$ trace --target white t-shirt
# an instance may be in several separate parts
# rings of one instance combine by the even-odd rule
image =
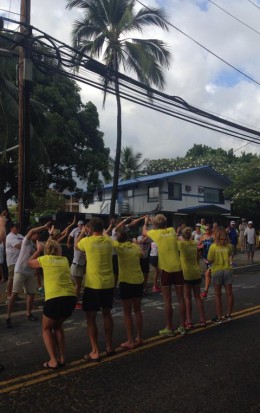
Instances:
[[[17,235],[11,232],[7,235],[6,240],[6,256],[7,266],[14,265],[15,265],[19,255],[20,251],[21,250],[15,247],[15,246],[21,243],[24,237],[20,234],[17,234]]]
[[[34,269],[30,268],[28,265],[28,261],[29,259],[35,251],[36,247],[32,240],[28,240],[25,236],[22,242],[22,244],[17,261],[15,265],[14,272],[16,273],[20,273],[26,275],[33,275],[34,273]]]
[[[85,252],[83,252],[75,248],[75,242],[81,231],[79,228],[74,228],[69,235],[73,238],[74,249],[73,262],[75,264],[80,265],[82,266],[86,264],[86,256]]]
[[[245,229],[244,236],[248,237],[247,238],[247,243],[250,244],[255,244],[255,228],[250,228],[248,227]]]
[[[151,245],[150,256],[158,256],[158,249],[157,244],[153,241],[152,240]]]

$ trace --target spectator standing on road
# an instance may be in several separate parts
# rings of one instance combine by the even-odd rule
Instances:
[[[246,219],[245,221],[244,217],[239,225],[239,241],[241,253],[245,252],[246,250],[246,245],[244,233],[246,228],[247,228]]]
[[[121,347],[127,349],[132,349],[136,346],[142,344],[142,334],[143,320],[141,308],[141,302],[143,291],[144,276],[140,264],[140,258],[143,253],[137,242],[135,243],[128,241],[126,230],[118,230],[116,233],[118,240],[113,242],[113,246],[117,252],[119,265],[119,281],[120,297],[123,304],[124,320],[127,336],[127,341],[121,344]],[[133,328],[133,322],[132,311],[134,311],[135,317],[136,332],[137,332],[136,338],[134,341]]]
[[[231,260],[231,264],[233,267],[234,254],[235,256],[237,251],[238,237],[238,231],[236,228],[236,223],[235,221],[231,221],[230,224],[230,226],[226,229],[232,249]]]
[[[148,231],[147,226],[149,222],[149,216],[145,216],[145,223],[143,227],[143,235],[151,238],[158,245],[159,267],[161,270],[161,285],[164,301],[166,324],[166,328],[159,331],[159,334],[163,336],[173,336],[175,333],[173,329],[172,291],[172,285],[174,285],[179,305],[180,317],[181,326],[176,331],[182,334],[186,334],[185,325],[185,312],[184,289],[184,281],[178,249],[176,231],[171,227],[166,228],[167,220],[163,214],[158,214],[153,218],[152,222],[154,229]]]
[[[19,292],[23,291],[27,294],[26,321],[34,321],[37,319],[32,315],[32,310],[34,302],[34,298],[36,290],[36,282],[33,269],[28,266],[28,261],[35,249],[36,241],[38,240],[40,232],[48,229],[49,225],[48,223],[43,226],[30,229],[24,238],[22,242],[21,248],[15,265],[14,272],[13,285],[11,297],[8,301],[7,316],[5,323],[7,328],[12,328],[11,315],[13,308],[15,302]]]
[[[22,243],[22,241],[24,237],[20,234],[19,233],[19,224],[17,223],[11,223],[10,229],[10,233],[6,236],[6,258],[8,270],[7,293],[7,301],[11,297],[13,285],[14,269],[16,262],[18,258]]]
[[[209,286],[210,288],[211,276],[211,268],[207,259],[208,252],[210,247],[214,241],[213,235],[210,228],[209,224],[208,223],[205,227],[205,233],[202,237],[198,246],[198,249],[202,251],[202,256],[204,259],[205,264],[206,268],[205,275],[205,285],[204,290],[201,294],[201,298],[206,298],[208,294]],[[215,232],[214,236],[215,238],[216,230]]]
[[[200,268],[198,262],[198,251],[196,241],[191,239],[192,237],[192,231],[190,227],[186,227],[182,232],[182,236],[183,240],[178,240],[178,247],[180,254],[181,265],[182,267],[184,279],[184,291],[186,310],[186,323],[185,327],[190,330],[193,326],[192,321],[192,301],[191,292],[193,291],[194,296],[198,309],[200,317],[200,325],[205,328],[206,324],[203,300],[202,302],[200,295],[201,273]]]
[[[111,354],[114,350],[112,344],[113,322],[111,311],[113,303],[114,287],[114,276],[112,268],[112,242],[108,236],[103,235],[104,227],[103,221],[99,218],[94,218],[87,224],[91,235],[88,237],[84,237],[87,229],[83,228],[76,241],[76,248],[86,253],[87,265],[87,276],[85,279],[85,285],[83,297],[83,310],[86,314],[88,335],[91,343],[91,352],[83,357],[89,362],[100,361],[100,353],[98,343],[98,330],[96,322],[96,316],[101,307],[104,326],[107,354]]]
[[[62,256],[60,245],[54,240],[48,240],[44,246],[39,242],[37,242],[37,250],[28,261],[28,265],[33,269],[43,268],[45,294],[45,298],[43,310],[42,327],[43,340],[50,359],[42,365],[44,368],[53,370],[65,366],[65,338],[64,334],[63,323],[73,312],[76,302],[76,293],[70,277],[69,263],[66,257]],[[40,255],[44,247],[44,257]]]
[[[203,235],[205,234],[206,230],[206,220],[203,218],[202,218],[200,223],[201,225],[201,231]]]
[[[75,282],[76,291],[77,299],[76,309],[82,309],[82,305],[79,302],[81,288],[83,279],[86,273],[86,256],[85,252],[83,252],[76,248],[75,243],[76,245],[76,240],[80,234],[82,229],[84,226],[84,222],[80,220],[78,223],[77,228],[74,228],[70,233],[67,240],[67,248],[70,248],[73,242],[74,253],[73,251],[73,258],[72,263],[70,269],[72,278]]]
[[[246,249],[249,262],[252,264],[254,263],[253,261],[255,248],[256,242],[256,235],[255,228],[253,228],[253,223],[252,221],[248,221],[248,227],[245,229],[244,236],[246,244]]]
[[[195,227],[195,229],[192,233],[192,238],[196,243],[197,244],[201,243],[200,242],[200,240],[203,235],[201,231],[201,224],[197,223]],[[183,230],[182,233],[183,235]]]
[[[216,317],[212,319],[213,322],[218,323],[222,323],[222,286],[224,286],[226,292],[227,302],[227,309],[226,314],[223,319],[229,321],[232,319],[233,302],[232,279],[232,271],[230,261],[232,250],[227,233],[223,227],[219,227],[218,231],[216,233],[215,239],[214,243],[210,246],[208,254],[208,260],[212,265],[212,275],[215,294],[216,313]]]

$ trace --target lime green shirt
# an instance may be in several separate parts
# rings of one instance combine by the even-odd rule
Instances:
[[[158,248],[158,257],[159,261],[158,265],[160,269],[169,272],[176,272],[181,271],[181,266],[178,248],[177,242],[177,238],[175,230],[171,227],[163,229],[154,229],[147,232],[148,236],[157,244]]]
[[[129,241],[121,243],[117,241],[113,241],[113,246],[116,251],[118,256],[119,274],[119,282],[125,282],[131,284],[139,284],[143,283],[144,279],[143,274],[141,270],[140,263],[140,257],[142,254],[139,246]]]
[[[76,295],[74,287],[71,280],[70,273],[69,263],[66,257],[49,255],[45,255],[38,258],[38,261],[43,269],[44,280],[45,300],[46,301],[50,299],[66,296],[74,296]]]
[[[223,246],[225,245],[220,245],[213,243],[210,247],[208,253],[207,259],[212,263],[212,268],[211,270],[213,277],[215,272],[220,270],[231,269],[230,260],[230,258],[232,251],[230,244]]]
[[[96,236],[92,236],[81,239],[78,244],[78,248],[86,253],[87,262],[85,282],[85,286],[94,289],[108,289],[114,287],[114,276],[112,266],[112,242],[109,237],[101,235]]]
[[[182,240],[178,241],[178,247],[180,254],[180,259],[183,272],[184,279],[187,280],[193,280],[200,279],[201,277],[201,273],[197,258],[197,244],[195,241],[191,240],[185,241],[187,240]]]

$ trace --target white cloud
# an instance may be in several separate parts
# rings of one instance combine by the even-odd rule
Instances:
[[[170,28],[168,33],[158,29],[145,32],[144,37],[161,38],[168,44],[173,56],[171,68],[166,74],[166,83],[165,92],[171,95],[179,96],[191,104],[241,123],[245,123],[254,128],[260,129],[259,116],[260,86],[239,75],[232,69],[193,42],[174,28]],[[225,60],[259,82],[260,50],[259,35],[233,19],[206,0],[142,0],[148,6],[163,5],[172,24]],[[221,146],[226,149],[241,147],[245,142],[210,131],[185,122],[138,106],[122,100],[123,122],[123,146],[132,145],[136,151],[142,152],[144,156],[151,159],[181,156],[196,143],[202,143],[215,148]],[[70,34],[73,22],[80,13],[76,10],[66,10],[66,0],[32,0],[31,24],[50,34],[61,41],[70,43]],[[116,106],[114,96],[107,97],[105,111],[102,107],[102,93],[94,89],[81,84],[83,101],[92,101],[98,108],[100,119],[100,128],[105,134],[105,144],[111,148],[111,156],[114,154],[116,138]],[[257,30],[259,26],[260,10],[244,0],[218,0],[217,4],[244,22]],[[19,11],[20,0],[13,0],[11,11]],[[246,151],[258,152],[258,145],[247,145]],[[1,0],[1,8],[9,9],[10,0]],[[256,4],[260,5],[260,0],[255,0]]]

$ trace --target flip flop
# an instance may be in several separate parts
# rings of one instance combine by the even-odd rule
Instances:
[[[58,361],[58,366],[61,368],[66,366],[66,362],[61,363],[61,362]]]
[[[45,362],[43,365],[43,368],[51,370],[55,370],[59,368],[59,364],[56,365],[58,366],[53,367],[49,365],[49,362]]]
[[[100,362],[100,357],[96,358],[92,358],[89,354],[85,354],[87,355],[83,355],[85,356],[83,357],[85,361],[87,361],[89,363]]]
[[[126,350],[132,350],[136,347],[135,343],[134,345],[128,345],[124,343],[123,343],[119,346],[122,348]]]
[[[109,357],[115,355],[115,350],[113,349],[112,351],[108,351],[106,352],[106,356]]]

